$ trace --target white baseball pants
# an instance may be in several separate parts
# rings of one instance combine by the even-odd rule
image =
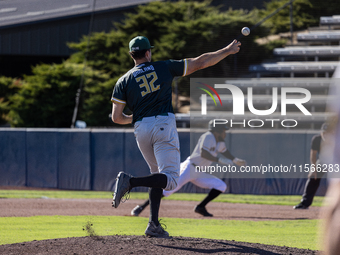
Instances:
[[[167,175],[167,185],[165,190],[172,190],[176,188],[180,170],[180,159],[179,140],[176,125],[175,115],[169,112],[167,117],[161,115],[150,117],[146,117],[141,120],[136,122],[134,126],[134,132],[138,146],[152,173],[161,173]]]

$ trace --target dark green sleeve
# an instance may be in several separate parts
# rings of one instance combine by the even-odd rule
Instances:
[[[115,86],[112,94],[111,101],[114,102],[122,104],[125,104],[127,99],[126,96],[126,94],[124,88],[124,81],[122,76],[117,82]]]
[[[174,76],[172,77],[179,76],[185,76],[186,74],[187,64],[185,59],[181,60],[170,60],[166,61],[167,64],[171,74]]]

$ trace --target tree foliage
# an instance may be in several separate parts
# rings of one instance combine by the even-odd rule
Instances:
[[[0,125],[5,125],[8,121],[8,114],[10,110],[11,107],[10,102],[10,98],[11,96],[19,91],[21,87],[21,80],[7,77],[0,77]]]
[[[33,75],[25,77],[20,91],[9,98],[12,103],[9,117],[11,125],[18,127],[70,127],[75,103],[75,96],[78,90],[83,70],[83,64],[73,64],[65,62],[66,63],[49,65],[45,64],[39,65],[33,68]],[[105,108],[102,102],[108,101],[109,96],[102,95],[103,90],[108,93],[110,91],[104,89],[107,82],[108,76],[97,71],[87,68],[84,73],[85,75],[84,91],[80,111],[83,107],[86,111],[87,122],[98,117],[98,113],[91,109]],[[105,109],[109,108],[110,104],[108,102]],[[94,97],[99,102],[93,102]],[[93,90],[94,86],[97,89]]]

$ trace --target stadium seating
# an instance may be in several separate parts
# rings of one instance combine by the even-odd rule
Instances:
[[[340,42],[340,31],[335,31],[330,30],[326,31],[310,31],[307,33],[298,33],[297,36],[297,40],[300,41],[314,41],[312,42],[319,41],[323,41],[328,42],[335,41]]]
[[[320,17],[320,28],[310,28],[305,32],[297,33],[297,38],[298,44],[295,46],[290,46],[282,48],[277,48],[273,50],[274,57],[280,58],[280,61],[276,62],[265,63],[249,66],[249,71],[253,73],[258,77],[268,76],[295,77],[297,73],[299,77],[330,77],[333,73],[340,60],[340,31],[330,26],[326,29],[323,25],[340,25],[340,15],[336,15],[329,17]],[[291,62],[282,62],[287,60]],[[310,61],[311,59],[315,61]]]
[[[257,91],[262,89],[266,90],[267,94],[272,87],[282,87],[286,86],[293,87],[302,87],[307,88],[311,91],[318,90],[319,92],[323,91],[323,94],[327,94],[331,79],[327,78],[310,78],[301,77],[293,79],[287,78],[258,78],[236,79],[229,79],[224,82],[238,86],[240,89],[245,89],[251,85]]]
[[[268,63],[264,63],[260,65],[250,65],[249,68],[250,71],[260,73],[271,72],[271,73],[275,72],[280,74],[289,73],[290,77],[294,77],[294,73],[303,73],[307,75],[314,74],[315,77],[319,73],[325,74],[325,77],[329,77],[335,70],[339,62],[337,61],[321,61],[316,62],[306,61],[304,62],[284,62]]]
[[[319,57],[340,57],[340,46],[306,46],[302,47],[296,46],[294,47],[276,48],[273,52],[274,56],[281,57],[282,62],[283,61],[287,58],[297,58],[301,57],[308,58],[312,57],[315,61],[319,61]]]
[[[331,16],[328,16],[320,17],[320,25],[340,25],[340,15],[335,15]]]

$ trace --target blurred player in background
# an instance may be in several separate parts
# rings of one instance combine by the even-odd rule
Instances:
[[[134,177],[129,174],[122,172],[117,175],[112,204],[117,209],[123,196],[136,186],[149,187],[150,213],[149,223],[145,231],[146,236],[161,237],[168,237],[169,233],[163,229],[158,220],[159,208],[163,190],[172,190],[176,188],[179,176],[180,162],[179,140],[176,125],[176,121],[172,105],[172,81],[175,76],[186,76],[196,71],[216,64],[229,55],[237,53],[240,49],[241,43],[235,40],[227,46],[217,51],[203,54],[195,58],[151,62],[152,55],[150,41],[145,36],[137,36],[129,42],[129,53],[136,65],[118,80],[114,88],[111,100],[113,104],[112,109],[112,121],[118,124],[134,124],[134,132],[138,146],[150,169],[151,175],[140,177]],[[123,111],[126,105],[132,111],[134,115],[126,115]]]
[[[246,165],[246,161],[233,156],[227,148],[225,143],[226,133],[225,133],[228,128],[225,124],[215,124],[213,120],[210,120],[208,127],[209,131],[201,135],[197,144],[191,155],[182,163],[181,162],[180,175],[177,187],[170,191],[163,190],[163,196],[169,196],[183,187],[186,183],[190,182],[201,188],[210,189],[210,191],[203,201],[194,208],[194,212],[207,217],[212,217],[213,215],[206,210],[206,205],[226,190],[227,186],[222,180],[210,174],[204,172],[200,172],[199,169],[209,166],[214,162],[217,162],[226,165],[237,164],[235,165],[242,166]],[[142,205],[138,205],[131,211],[131,215],[138,216],[149,204],[149,200],[146,200]]]
[[[297,209],[307,209],[312,203],[315,195],[320,184],[321,180],[325,173],[324,171],[317,172],[320,167],[324,170],[324,166],[323,168],[322,164],[326,163],[321,159],[320,154],[321,149],[324,142],[329,139],[329,123],[324,123],[321,128],[320,134],[313,136],[311,143],[310,158],[310,172],[307,180],[305,186],[303,195],[300,203],[292,208]]]
[[[328,173],[329,186],[324,201],[324,206],[321,213],[322,223],[320,227],[321,231],[321,235],[323,238],[323,250],[325,255],[338,255],[340,252],[340,174],[339,170],[340,160],[340,122],[339,124],[340,116],[340,62],[333,76],[333,81],[329,95],[335,95],[335,98],[329,106],[329,111],[335,113],[335,121],[331,124],[332,134],[330,141],[327,145],[329,152],[326,153],[329,157],[327,161],[330,164],[334,171]]]

